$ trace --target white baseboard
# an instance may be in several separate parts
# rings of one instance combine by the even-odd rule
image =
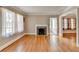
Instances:
[[[27,34],[25,33],[21,35],[12,40],[8,42],[4,45],[0,47],[0,51],[7,47],[19,39],[25,35]]]
[[[36,33],[24,33],[27,35],[36,35]],[[51,34],[49,33],[48,31],[47,35]]]
[[[24,33],[27,35],[35,35],[35,33]]]

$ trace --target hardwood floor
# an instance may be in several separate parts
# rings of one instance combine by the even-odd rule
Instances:
[[[64,52],[62,51],[67,52],[72,51],[70,52],[74,51],[72,52],[76,51],[79,51],[79,48],[76,47],[74,39],[76,39],[74,37],[70,40],[67,38],[62,37],[64,38],[61,37],[53,36],[48,37],[50,36],[39,36],[29,35],[25,35],[25,36],[18,40],[17,41],[6,48],[1,51],[4,52],[54,52],[52,51],[57,52],[57,51],[60,52]]]

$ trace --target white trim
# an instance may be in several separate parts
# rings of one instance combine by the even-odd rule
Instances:
[[[7,47],[19,39],[25,35],[27,35],[25,33],[21,35],[12,40],[8,42],[4,45],[0,47],[0,51]]]
[[[46,26],[47,28],[47,36],[48,34],[48,25],[36,25],[35,28],[35,35],[37,35],[37,26]]]
[[[27,35],[35,35],[35,33],[24,33]]]
[[[79,47],[79,42],[78,44],[79,37],[78,39],[79,35],[78,37],[79,30],[78,32],[79,27],[78,24],[79,20],[78,22],[79,17],[77,16],[79,16],[78,11],[78,9],[76,9],[76,46]]]

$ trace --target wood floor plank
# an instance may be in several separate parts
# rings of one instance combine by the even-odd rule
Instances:
[[[49,40],[49,36],[39,36],[29,35],[25,35],[25,36],[21,38],[9,46],[2,50],[2,52],[70,52],[74,51],[72,52],[76,51],[74,52],[79,51],[79,47],[78,49],[75,44],[75,38],[73,41],[69,39],[69,41],[67,37],[67,39],[61,38],[62,39],[57,38],[57,40],[59,41],[55,42],[52,44],[50,44],[51,40],[52,42],[54,38],[55,41],[54,37],[53,39],[50,38]],[[53,44],[56,44],[54,43],[58,43],[56,46],[54,45]],[[72,45],[72,43],[73,43],[73,44]]]

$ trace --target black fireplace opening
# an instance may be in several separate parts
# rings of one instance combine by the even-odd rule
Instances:
[[[37,35],[46,35],[46,27],[40,28],[38,26],[37,31]]]

